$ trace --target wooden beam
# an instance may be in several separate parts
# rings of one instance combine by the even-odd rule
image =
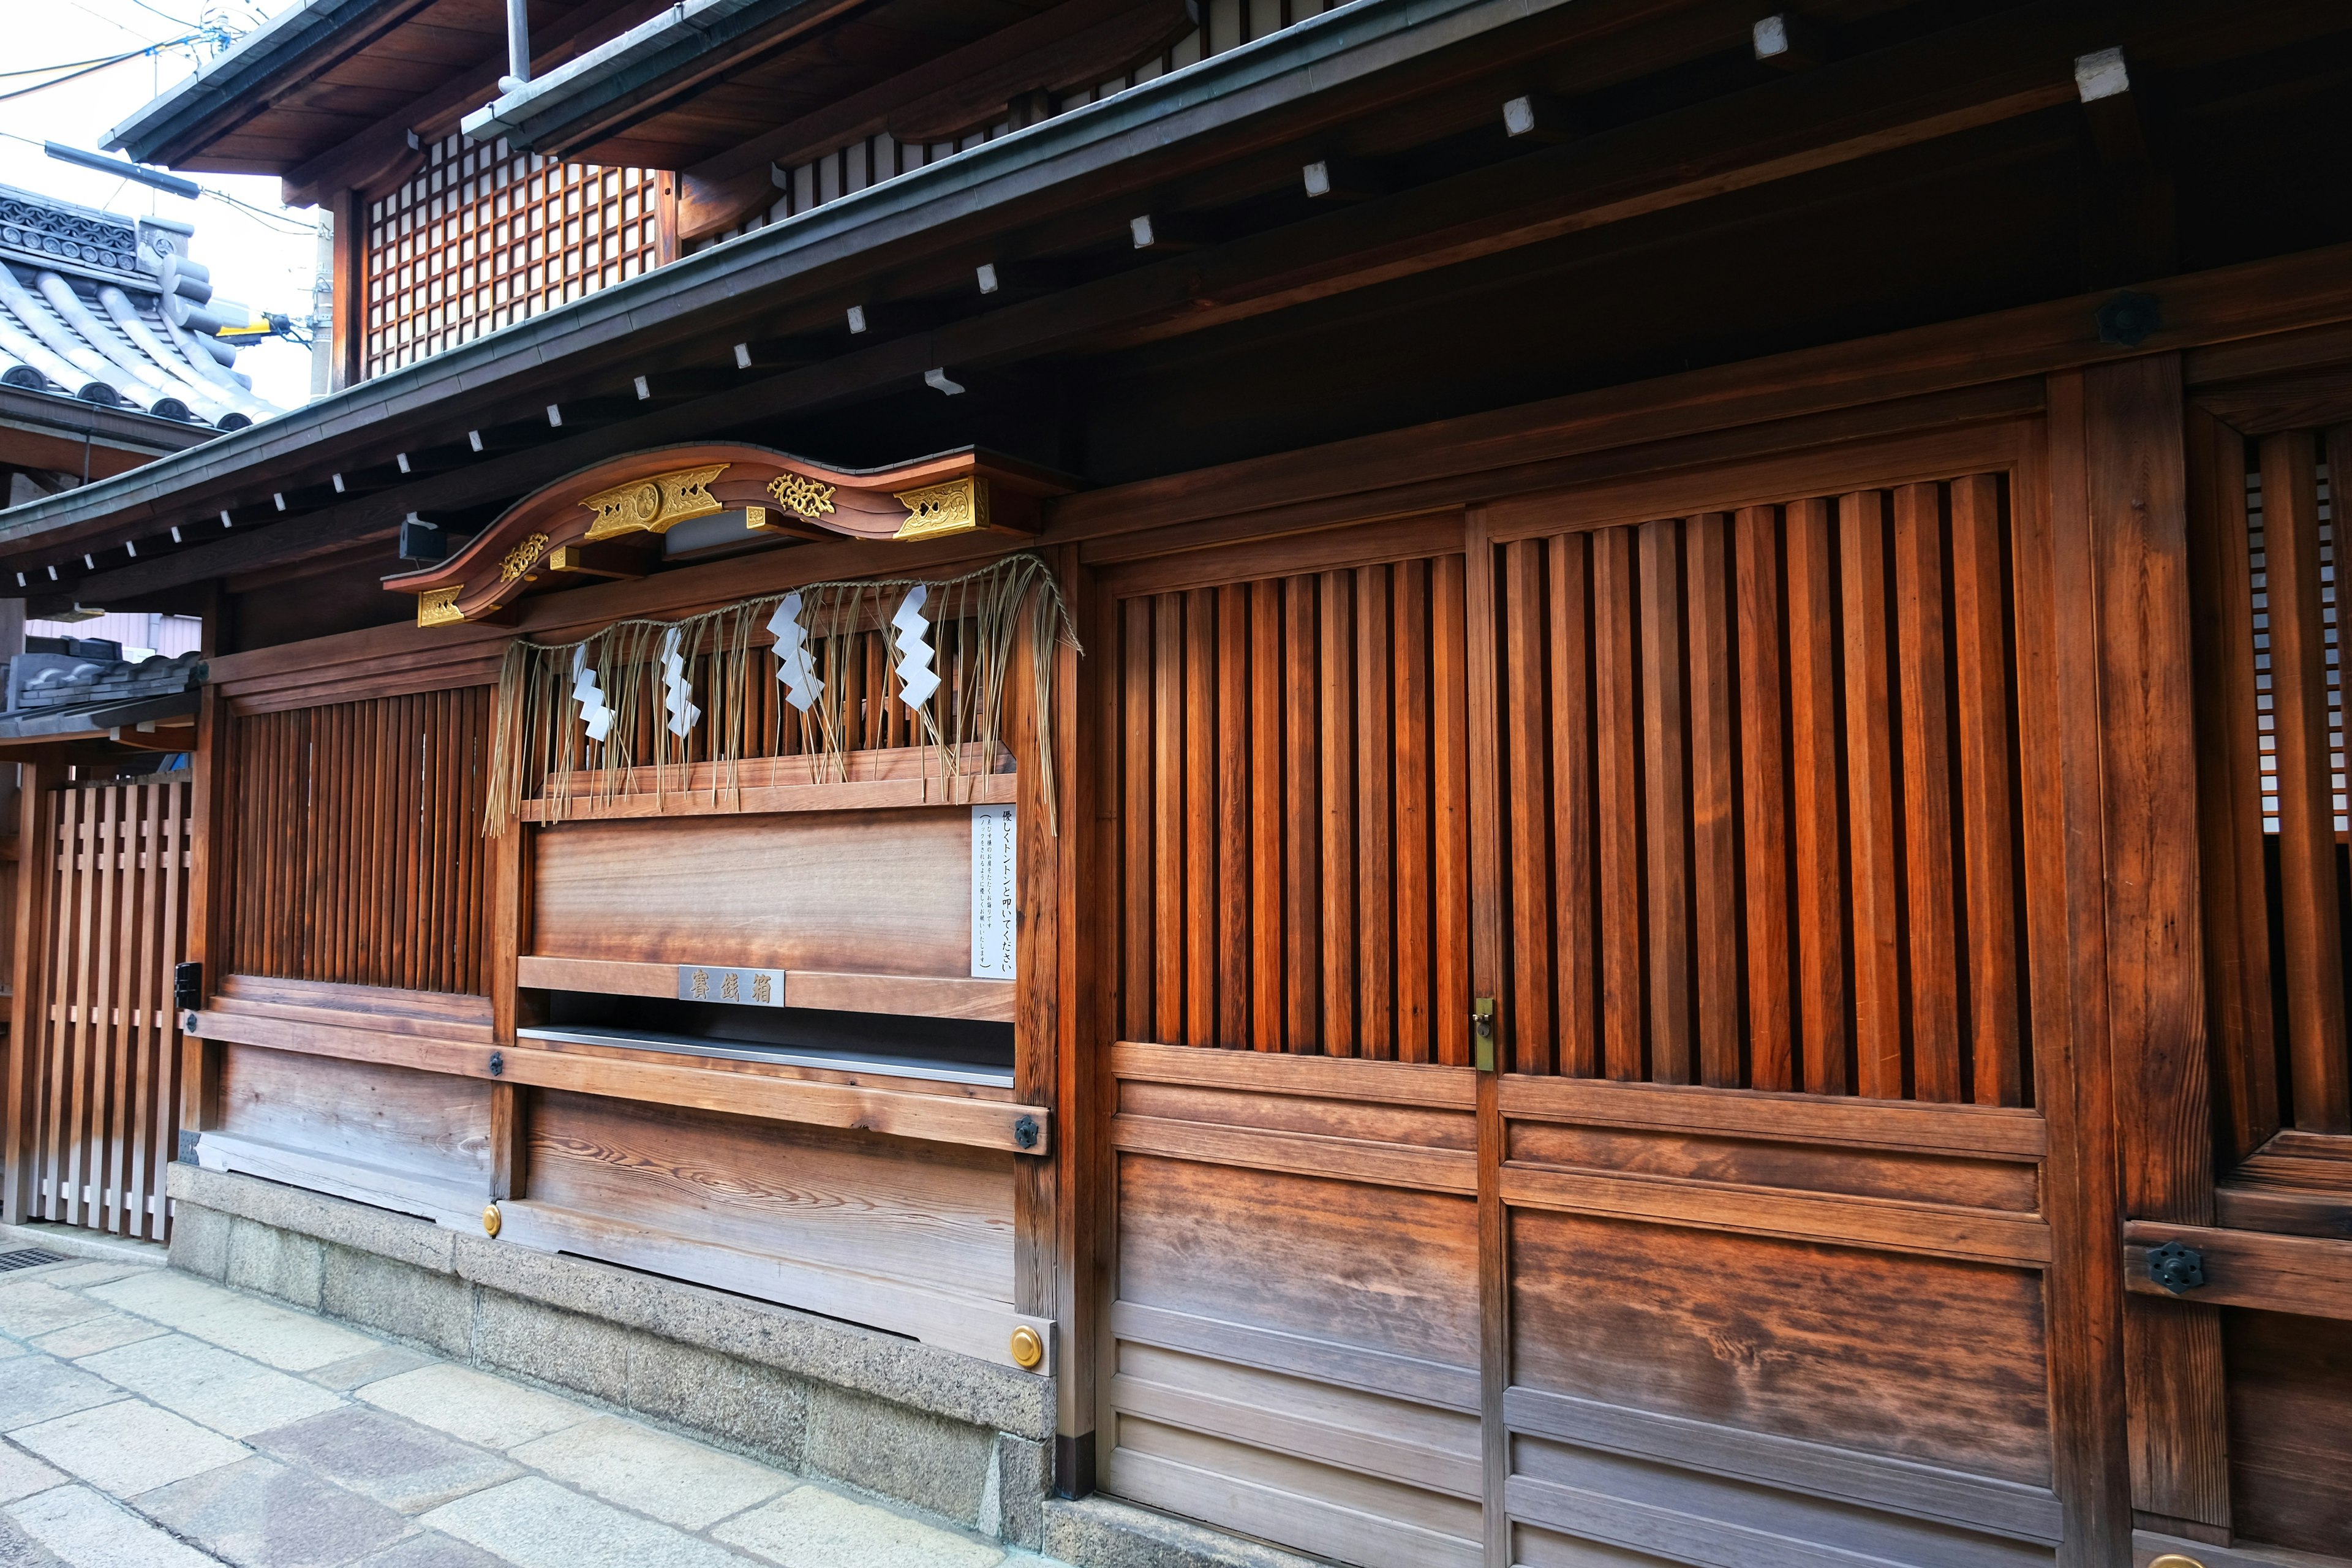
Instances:
[[[2135,1296],[2153,1296],[2211,1305],[2249,1308],[2352,1321],[2352,1241],[2133,1220],[2124,1227],[2124,1265],[2126,1286]],[[2151,1248],[2174,1242],[2200,1253],[2205,1283],[2177,1298],[2150,1277],[2147,1255]]]

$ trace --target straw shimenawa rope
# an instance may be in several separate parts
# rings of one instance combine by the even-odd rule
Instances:
[[[646,793],[684,793],[691,764],[710,763],[711,790],[732,790],[756,728],[781,739],[793,724],[814,784],[846,779],[848,742],[858,720],[844,709],[862,635],[883,630],[911,588],[922,584],[940,686],[919,712],[920,731],[946,776],[963,772],[965,747],[977,745],[986,769],[999,752],[1005,684],[1026,626],[1043,798],[1053,801],[1050,685],[1055,646],[1079,647],[1075,626],[1049,566],[1037,556],[1022,553],[950,580],[893,579],[817,583],[797,588],[808,653],[822,689],[806,713],[784,705],[768,623],[784,593],[742,601],[675,622],[639,618],[621,621],[579,642],[551,644],[518,638],[508,647],[499,679],[484,830],[499,837],[519,816],[524,799],[541,798],[547,821],[562,821],[574,802]],[[683,737],[669,729],[661,658],[665,636],[674,629],[702,717]],[[590,739],[574,690],[574,651],[580,649],[612,716],[603,740]],[[867,691],[867,700],[898,701],[896,679]]]

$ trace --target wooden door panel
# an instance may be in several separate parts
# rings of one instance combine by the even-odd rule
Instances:
[[[1470,1070],[1123,1044],[1112,1052],[1118,1089],[1111,1128],[1119,1221],[1105,1406],[1104,1484],[1119,1494],[1246,1533],[1375,1568],[1478,1563],[1482,1511],[1475,1128]]]
[[[2047,1486],[2050,1459],[2039,1274],[2028,1270],[1557,1214],[1518,1212],[1512,1215],[1514,1384],[1777,1435],[1820,1440]]]

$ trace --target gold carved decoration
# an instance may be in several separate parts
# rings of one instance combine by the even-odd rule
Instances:
[[[548,550],[551,542],[548,535],[542,532],[534,532],[517,543],[503,559],[500,565],[500,581],[510,583],[522,578]]]
[[[987,481],[975,476],[897,494],[893,498],[908,510],[908,517],[893,536],[899,540],[919,540],[963,532],[987,526],[990,519]]]
[[[799,474],[786,471],[770,482],[769,491],[784,510],[811,521],[816,521],[821,514],[833,514],[835,488]]]
[[[708,486],[730,465],[719,465],[676,472],[623,485],[584,498],[581,503],[597,513],[583,541],[591,542],[635,531],[664,533],[677,522],[722,510],[720,503],[709,494]]]
[[[457,603],[462,587],[454,585],[424,591],[418,597],[416,624],[420,627],[433,627],[462,622],[466,618]]]

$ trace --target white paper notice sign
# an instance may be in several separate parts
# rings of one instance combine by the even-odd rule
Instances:
[[[1012,980],[1015,978],[1016,905],[1016,855],[1015,806],[1006,804],[972,806],[971,917],[971,975],[976,978]]]

